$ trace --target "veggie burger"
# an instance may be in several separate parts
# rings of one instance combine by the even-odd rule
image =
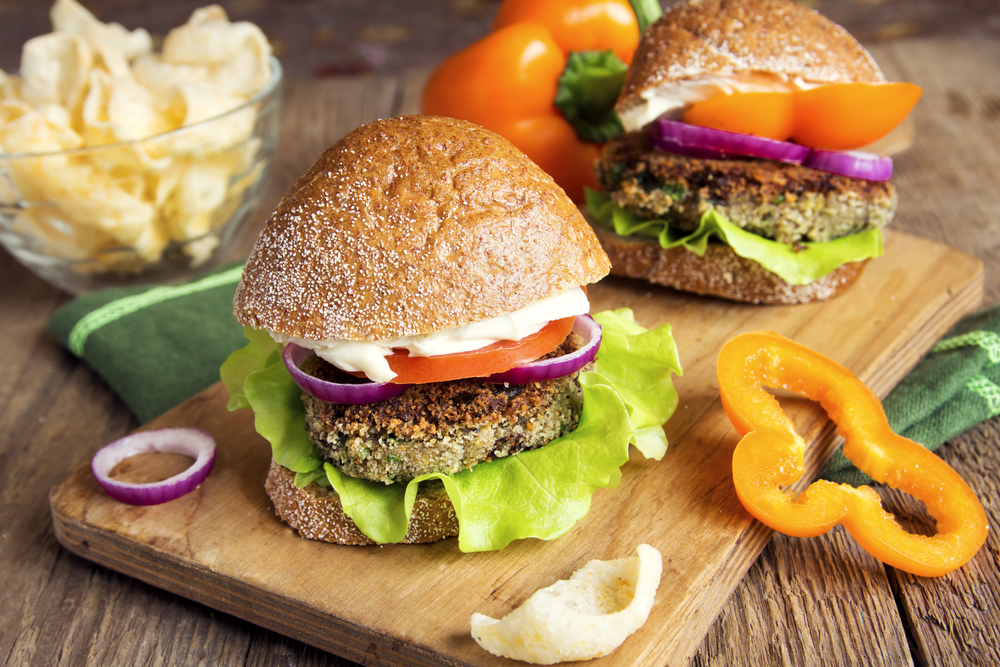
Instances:
[[[602,243],[612,260],[612,273],[645,279],[683,290],[754,303],[800,303],[829,298],[846,290],[856,281],[868,259],[882,255],[881,229],[892,220],[897,202],[890,158],[858,150],[885,135],[903,120],[920,96],[920,88],[909,83],[888,83],[874,60],[850,34],[818,13],[789,0],[688,0],[672,7],[644,31],[615,108],[626,131],[606,143],[598,165],[598,178],[605,193],[590,193],[589,210]]]
[[[677,404],[669,375],[680,372],[668,326],[646,333],[624,310],[592,318],[585,286],[608,274],[610,262],[580,211],[550,177],[502,137],[465,121],[431,116],[408,116],[377,121],[353,131],[325,152],[280,202],[250,253],[234,299],[234,312],[251,342],[228,359],[221,372],[231,394],[230,408],[253,407],[257,431],[271,442],[272,460],[265,487],[278,515],[305,537],[345,544],[429,542],[458,534],[462,550],[493,550],[521,537],[556,538],[586,512],[593,489],[616,484],[631,442],[658,459],[665,447],[662,423]],[[654,343],[655,353],[641,360],[649,381],[649,407],[623,397],[612,370],[602,375],[600,358],[619,356],[613,365],[620,367],[635,335]]]

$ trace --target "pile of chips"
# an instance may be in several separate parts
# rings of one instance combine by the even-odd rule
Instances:
[[[103,23],[75,0],[56,0],[50,14],[54,32],[33,38],[24,45],[19,75],[0,72],[0,206],[14,204],[19,211],[14,222],[15,233],[35,240],[48,256],[89,261],[90,270],[140,270],[144,263],[158,262],[167,247],[180,243],[193,266],[208,258],[220,240],[211,231],[228,220],[241,197],[239,193],[259,181],[261,137],[255,135],[257,105],[246,103],[276,84],[269,41],[258,27],[248,22],[232,22],[217,4],[196,10],[185,24],[170,31],[157,54],[148,31]],[[129,247],[131,260],[110,259],[109,249]],[[131,262],[138,266],[109,265]]]

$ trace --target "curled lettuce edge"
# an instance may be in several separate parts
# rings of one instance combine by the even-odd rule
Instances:
[[[824,242],[806,242],[795,246],[767,239],[739,228],[712,208],[704,213],[696,230],[688,234],[672,228],[667,220],[659,219],[646,220],[633,215],[611,200],[607,194],[587,188],[585,193],[587,214],[593,219],[621,236],[638,235],[657,239],[662,248],[682,247],[702,257],[712,236],[731,247],[737,255],[756,262],[791,285],[804,285],[819,279],[845,264],[878,257],[883,254],[883,236],[878,228]]]
[[[563,535],[588,512],[593,491],[618,485],[621,466],[628,461],[628,447],[633,444],[645,457],[660,460],[668,447],[663,425],[676,408],[679,399],[670,374],[683,374],[669,324],[648,331],[635,322],[631,309],[600,312],[593,317],[603,326],[603,339],[593,370],[580,373],[584,401],[578,428],[538,449],[483,463],[451,475],[435,473],[392,485],[349,477],[324,460],[306,436],[301,392],[282,363],[279,346],[266,332],[245,328],[248,345],[233,352],[219,370],[230,395],[228,410],[250,408],[254,411],[255,429],[271,444],[273,460],[294,472],[296,485],[315,483],[331,487],[338,493],[344,511],[367,536],[379,544],[397,543],[405,536],[420,482],[437,479],[444,485],[460,522],[459,549],[464,552],[499,550],[513,541],[531,537],[550,540]]]

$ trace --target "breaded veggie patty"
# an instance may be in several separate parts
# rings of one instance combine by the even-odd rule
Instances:
[[[895,189],[891,182],[875,182],[845,177],[801,166],[760,159],[742,158],[708,160],[682,156],[653,149],[647,133],[639,131],[620,135],[607,142],[598,165],[598,181],[618,205],[641,216],[666,220],[681,231],[695,231],[705,211],[713,209],[739,227],[763,237],[784,243],[826,241],[884,226],[892,219],[897,202]]]
[[[307,435],[328,461],[350,476],[391,484],[432,472],[455,473],[478,463],[538,448],[577,427],[583,399],[577,373],[547,381],[522,385],[495,384],[473,379],[415,385],[396,397],[367,405],[348,405],[325,402],[304,393]],[[351,377],[314,356],[304,370],[319,378],[339,382],[350,381]],[[565,354],[578,348],[583,341],[575,334],[571,334],[554,354]]]

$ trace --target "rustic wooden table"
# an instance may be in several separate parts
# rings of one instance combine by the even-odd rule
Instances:
[[[47,494],[53,484],[103,445],[137,427],[138,422],[92,370],[58,345],[45,330],[48,317],[71,298],[37,279],[5,253],[0,253],[0,490],[0,660],[5,665],[348,665],[353,663],[92,564],[63,550],[52,535]],[[994,418],[957,437],[939,450],[980,496],[993,528],[985,546],[965,568],[932,581],[889,570],[860,550],[843,530],[806,541],[776,535],[737,588],[693,658],[694,665],[990,665],[1000,663],[1000,543],[996,534],[1000,512],[1000,418]],[[984,261],[986,307],[1000,302],[1000,12],[991,1],[828,1],[814,4],[863,39],[891,79],[916,82],[926,91],[913,116],[916,132],[912,148],[897,157],[895,178],[901,197],[895,228],[958,248]],[[363,121],[415,110],[424,69],[487,30],[495,4],[476,0],[418,3],[235,0],[226,4],[232,18],[258,21],[272,38],[287,69],[282,143],[267,199],[256,219],[258,229],[270,207],[326,146]],[[196,2],[159,3],[124,0],[88,3],[101,18],[162,32],[184,19]],[[0,0],[0,68],[16,69],[17,44],[48,29],[44,6]],[[241,242],[244,251],[256,233],[252,229]]]

